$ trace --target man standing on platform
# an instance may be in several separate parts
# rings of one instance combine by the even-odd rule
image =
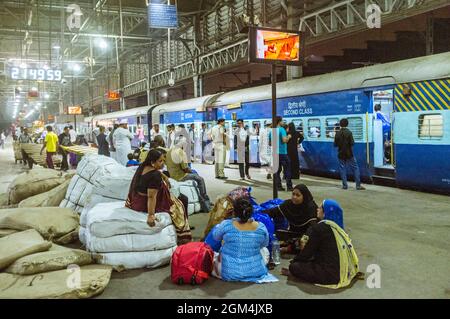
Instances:
[[[278,147],[278,168],[277,172],[273,176],[274,180],[279,191],[284,191],[282,184],[280,175],[282,168],[286,179],[287,187],[287,191],[292,191],[293,187],[291,177],[291,166],[290,161],[288,156],[287,145],[292,135],[288,135],[285,129],[282,125],[282,117],[277,116],[274,125],[277,136],[272,138],[272,131],[270,131],[269,136],[269,140],[273,144],[275,140],[278,142],[275,142]],[[276,153],[273,155],[276,156]]]
[[[348,189],[347,178],[347,168],[351,168],[353,171],[357,190],[365,190],[365,188],[361,186],[360,175],[360,171],[356,160],[354,156],[353,151],[354,139],[351,131],[347,128],[349,123],[347,119],[345,118],[340,120],[340,130],[336,133],[334,142],[334,146],[338,148],[338,154],[339,166],[342,182],[343,184],[342,189]]]
[[[59,151],[62,156],[61,170],[66,172],[69,168],[68,159],[68,152],[64,150],[61,146],[71,146],[72,144],[71,142],[70,131],[69,127],[66,126],[63,131],[58,137],[59,146]]]
[[[103,155],[109,157],[110,155],[109,149],[109,145],[107,139],[107,137],[105,133],[105,128],[104,126],[100,126],[100,133],[97,137],[98,145],[98,155]]]
[[[239,168],[240,176],[241,180],[245,180],[245,177],[250,180],[251,178],[249,174],[249,134],[248,130],[244,126],[244,122],[242,119],[238,119],[237,122],[238,128],[234,131],[235,139],[235,143],[234,147],[237,151],[237,156]],[[245,171],[245,176],[244,174]]]
[[[116,152],[116,161],[126,167],[128,160],[128,154],[132,152],[131,141],[134,137],[132,133],[128,129],[128,123],[126,119],[120,121],[119,126],[114,133],[113,140],[115,144]]]
[[[215,125],[212,129],[211,135],[212,137],[215,156],[215,175],[217,179],[224,179],[222,180],[228,179],[224,174],[224,169],[226,158],[226,140],[227,136],[226,136],[224,127],[225,123],[225,119],[219,119],[216,126]]]
[[[53,130],[52,126],[47,126],[46,129],[47,133],[44,140],[43,146],[41,149],[40,154],[42,155],[43,150],[46,149],[46,159],[47,167],[51,169],[54,169],[53,159],[52,156],[55,155],[58,148],[58,137],[53,131]]]

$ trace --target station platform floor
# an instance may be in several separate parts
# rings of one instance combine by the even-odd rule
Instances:
[[[98,298],[154,298],[199,299],[218,298],[249,299],[330,298],[435,298],[450,299],[450,197],[372,185],[366,185],[367,191],[356,191],[353,183],[348,190],[340,190],[340,181],[336,180],[303,175],[296,183],[302,182],[309,187],[318,205],[323,199],[330,198],[336,199],[344,209],[344,219],[346,230],[352,239],[360,260],[361,271],[366,272],[366,281],[356,281],[352,287],[341,290],[331,290],[300,282],[280,275],[281,267],[288,267],[291,256],[284,256],[281,264],[270,272],[280,279],[277,283],[265,284],[231,283],[212,278],[202,285],[193,287],[189,285],[177,286],[170,281],[170,267],[166,266],[155,270],[137,270],[114,273],[108,287]],[[192,166],[205,178],[209,195],[213,200],[239,186],[251,186],[253,190],[252,194],[258,202],[266,201],[272,197],[271,181],[266,179],[264,171],[251,168],[250,173],[253,181],[240,181],[237,166],[225,170],[229,180],[223,181],[214,178],[214,166],[195,164]],[[5,150],[0,149],[0,193],[5,192],[9,183],[21,172],[27,169],[20,164],[15,164],[11,143],[7,141]],[[195,226],[194,239],[200,239],[208,221],[208,215],[203,213],[190,216],[190,223]],[[378,266],[380,271],[380,288],[374,288],[371,273]],[[289,192],[280,192],[280,198],[286,199],[290,197]]]

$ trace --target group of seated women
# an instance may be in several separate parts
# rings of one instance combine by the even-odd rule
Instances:
[[[289,224],[288,230],[276,232],[282,241],[293,242],[287,252],[297,252],[288,269],[282,269],[282,275],[292,275],[306,282],[338,288],[347,286],[358,273],[358,260],[350,239],[344,230],[343,210],[336,201],[328,199],[323,201],[320,207],[316,204],[310,191],[305,185],[301,184],[294,188],[291,199],[284,201],[281,205],[263,212],[275,220],[285,218]],[[234,218],[225,220],[212,230],[212,235],[216,241],[221,242],[221,247],[215,258],[213,275],[226,281],[239,281],[263,283],[278,281],[268,272],[269,253],[267,249],[269,242],[269,234],[265,225],[253,219],[253,206],[249,199],[243,197],[233,202]],[[148,153],[146,158],[136,171],[131,184],[126,206],[134,210],[148,213],[148,226],[153,227],[156,223],[155,213],[166,212],[170,214],[177,231],[178,243],[182,244],[192,240],[186,209],[186,203],[182,203],[183,198],[176,198],[170,194],[170,184],[167,177],[161,171],[164,166],[165,156],[160,150],[152,149]]]
[[[344,230],[343,217],[343,210],[335,200],[326,199],[319,207],[315,202],[311,193],[305,185],[301,184],[295,187],[292,193],[292,198],[283,202],[280,206],[264,211],[274,219],[286,218],[289,223],[289,230],[276,232],[279,237],[285,236],[287,242],[294,240],[298,243],[297,255],[291,262],[289,268],[282,268],[283,275],[296,277],[302,281],[334,288],[347,287],[358,272],[358,260],[350,239]],[[268,252],[263,250],[269,244],[269,235],[265,225],[252,219],[253,207],[248,199],[239,199],[233,204],[234,212],[234,218],[225,220],[212,230],[214,240],[222,242],[220,253],[216,254],[214,275],[226,281],[246,281],[262,283],[276,281],[268,272]],[[289,252],[295,252],[296,248],[291,248]]]

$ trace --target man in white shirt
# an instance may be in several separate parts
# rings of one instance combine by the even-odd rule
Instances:
[[[245,180],[245,176],[247,179],[251,179],[249,172],[249,133],[244,126],[244,122],[241,118],[236,121],[238,126],[234,133],[235,137],[236,135],[234,148],[237,150],[237,156],[239,168],[240,176],[241,180]],[[245,175],[243,174],[245,170]]]
[[[159,135],[160,136],[165,140],[165,137],[163,132],[161,131],[160,130],[159,124],[154,124],[152,129],[151,132],[151,140],[152,142],[155,138],[155,137]]]
[[[226,144],[225,138],[226,138],[224,126],[225,124],[225,119],[219,119],[216,126],[212,127],[211,136],[212,137],[215,156],[215,175],[217,179],[224,179],[222,180],[228,179],[224,174],[224,169],[226,158]]]
[[[73,145],[76,141],[77,137],[77,133],[75,129],[74,129],[72,125],[69,125],[69,131],[70,141]]]
[[[113,137],[114,146],[116,150],[116,161],[125,166],[128,161],[128,154],[132,153],[131,141],[134,137],[132,133],[128,129],[128,124],[127,120],[121,120],[119,124],[119,128],[115,130]]]

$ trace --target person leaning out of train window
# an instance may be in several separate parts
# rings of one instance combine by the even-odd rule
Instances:
[[[317,210],[317,218],[321,221],[310,227],[301,239],[301,250],[295,258],[290,263],[289,269],[283,267],[281,274],[288,276],[292,275],[302,281],[320,285],[327,285],[328,288],[341,288],[349,285],[354,277],[358,275],[358,258],[349,237],[344,230],[343,211],[338,202],[334,200],[328,199],[323,201],[322,205]]]
[[[276,220],[280,220],[284,218],[288,221],[289,227],[287,231],[277,231],[277,236],[281,240],[288,242],[288,246],[282,251],[287,253],[295,251],[295,245],[289,241],[292,239],[299,239],[305,234],[309,227],[317,223],[317,210],[318,206],[314,200],[313,196],[305,184],[300,184],[294,187],[291,198],[285,201],[279,206],[267,210],[261,211]]]

